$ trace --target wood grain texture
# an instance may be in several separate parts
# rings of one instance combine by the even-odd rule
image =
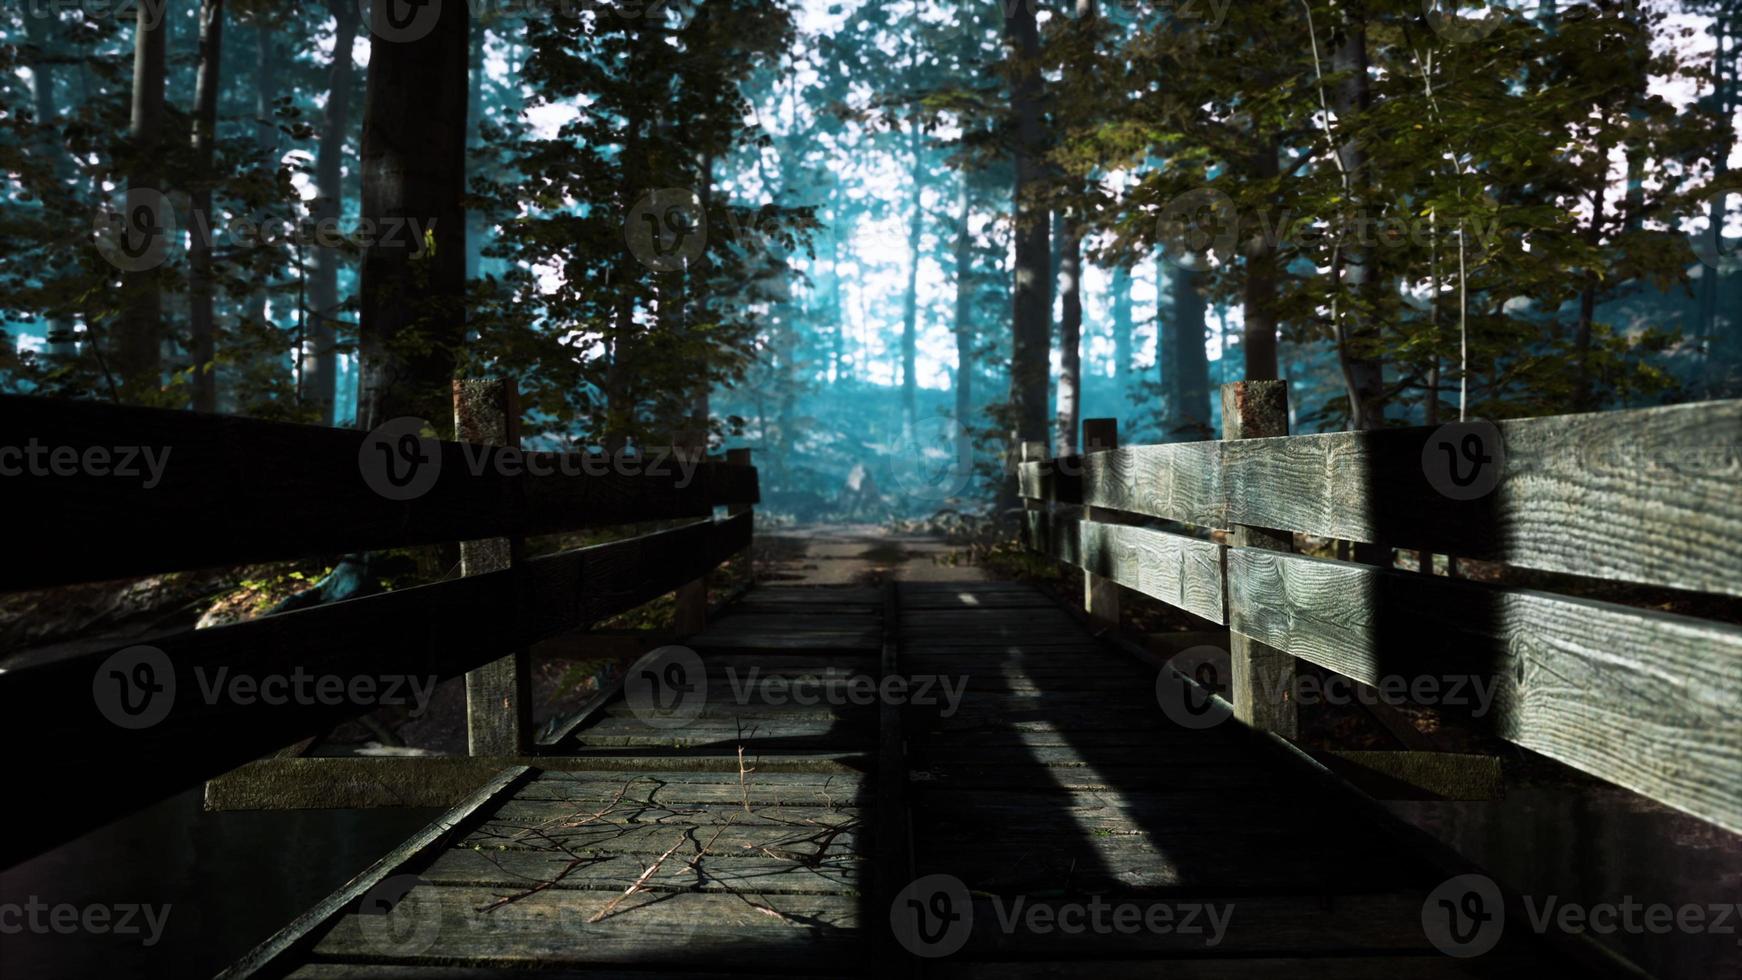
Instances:
[[[1033,540],[1044,543],[1043,552],[1127,588],[1219,624],[1225,623],[1221,545],[1187,535],[1148,528],[1037,514],[1029,514]],[[1072,623],[1067,630],[1074,635],[1081,633]],[[1033,639],[1033,630],[1020,635]]]
[[[1507,589],[1262,550],[1229,548],[1230,628],[1372,686],[1393,677],[1412,685],[1416,678],[1480,678],[1493,685],[1492,705],[1475,720],[1506,739],[1734,831],[1742,829],[1742,628],[1525,589]]]
[[[4,477],[9,503],[33,520],[19,524],[9,540],[13,560],[0,570],[0,590],[15,590],[165,572],[450,541],[527,535],[659,519],[707,516],[716,504],[746,505],[759,499],[755,468],[710,460],[686,479],[675,462],[653,460],[624,469],[598,457],[525,452],[521,469],[498,464],[513,449],[439,442],[440,476],[428,492],[412,500],[389,500],[369,488],[358,463],[369,434],[359,431],[76,401],[0,395],[0,463],[9,473],[26,463],[5,450],[39,447],[70,450],[81,461],[91,449],[107,453],[106,469],[120,466],[122,452],[145,447],[164,463],[152,486],[140,455],[132,459],[141,476],[94,475],[75,464],[63,474],[32,475],[25,469]],[[520,471],[533,465],[550,467],[549,476]]]
[[[1501,561],[1527,568],[1742,596],[1742,401],[1731,400],[1644,409],[1499,422],[1505,460],[1497,487],[1485,497],[1459,502],[1432,487],[1421,460],[1435,428],[1424,427],[1142,447],[1022,464],[1023,494],[1219,528],[1240,524]]]

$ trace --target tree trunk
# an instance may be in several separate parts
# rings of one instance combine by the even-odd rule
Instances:
[[[190,197],[190,354],[193,371],[192,405],[195,411],[215,412],[217,408],[215,377],[215,328],[212,253],[213,236],[211,213],[214,176],[212,166],[218,99],[221,82],[221,50],[223,19],[223,0],[202,0],[199,12],[199,51],[192,139],[196,170]]]
[[[141,230],[139,221],[155,221],[144,214],[162,199],[157,157],[165,118],[165,54],[164,17],[153,17],[151,5],[141,3],[137,9],[130,129],[130,151],[133,155],[126,198],[126,222],[129,238]],[[125,274],[123,304],[111,365],[121,380],[124,397],[131,401],[157,392],[161,384],[162,297],[156,268]]]
[[[1005,59],[1015,69],[1010,102],[1015,121],[1013,202],[1014,216],[1014,285],[1012,307],[1011,401],[1016,431],[1010,450],[1012,457],[1021,441],[1046,441],[1048,422],[1048,384],[1051,302],[1049,213],[1040,193],[1045,173],[1044,144],[1040,105],[1042,81],[1039,68],[1039,44],[1034,4],[1010,3],[1003,8]],[[1015,502],[1014,480],[1006,480],[1005,503]]]
[[[1279,377],[1277,359],[1277,339],[1278,323],[1275,308],[1278,286],[1277,258],[1271,229],[1281,220],[1268,217],[1259,223],[1246,245],[1246,273],[1243,296],[1244,318],[1242,345],[1245,364],[1244,380],[1274,380]],[[1253,157],[1253,177],[1263,180],[1273,179],[1279,173],[1276,143],[1267,141]]]
[[[66,183],[72,176],[69,157],[58,136],[59,111],[55,91],[53,63],[60,46],[58,14],[45,10],[41,16],[31,15],[24,18],[28,33],[26,62],[31,71],[33,104],[37,123],[45,128],[36,152],[47,162],[59,193],[66,191]],[[49,361],[57,367],[76,360],[77,348],[74,317],[62,312],[54,312],[49,319],[46,338]],[[72,269],[64,267],[55,271],[61,275],[69,274]]]
[[[965,461],[972,459],[972,438],[969,429],[973,414],[974,349],[972,266],[973,243],[970,228],[970,198],[969,175],[964,171],[959,192],[954,258],[955,298],[954,329],[956,353],[954,396],[957,433],[956,459]]]
[[[1110,290],[1110,311],[1114,348],[1115,370],[1115,385],[1117,405],[1114,415],[1121,418],[1130,403],[1133,320],[1131,292],[1131,269],[1119,264],[1112,271]]]
[[[1060,334],[1061,368],[1057,391],[1055,451],[1058,456],[1072,455],[1076,452],[1078,426],[1081,408],[1081,352],[1082,306],[1080,281],[1082,271],[1081,230],[1074,216],[1064,218],[1060,262],[1060,281],[1063,292],[1061,307]]]
[[[1206,304],[1203,292],[1203,273],[1180,262],[1162,258],[1159,263],[1158,281],[1166,280],[1168,301],[1165,306],[1158,302],[1158,311],[1165,311],[1157,325],[1158,347],[1158,366],[1161,374],[1163,407],[1162,428],[1164,441],[1191,441],[1211,438],[1208,370],[1205,343]]]
[[[464,334],[466,213],[463,206],[468,88],[469,10],[467,4],[445,3],[428,34],[415,40],[371,45],[361,158],[363,174],[362,217],[378,230],[362,259],[359,337],[361,362],[358,425],[365,430],[402,415],[426,419],[438,432],[451,430],[451,380]],[[433,253],[425,250],[425,235],[434,245]],[[382,16],[386,5],[375,5],[376,16]]]
[[[1345,303],[1341,314],[1346,328],[1340,352],[1346,366],[1345,377],[1351,411],[1351,427],[1360,430],[1384,427],[1383,370],[1378,322],[1371,310],[1375,296],[1375,257],[1372,248],[1358,244],[1344,247],[1342,280],[1355,303]],[[1344,42],[1336,46],[1332,60],[1333,70],[1346,76],[1336,87],[1334,105],[1338,120],[1348,126],[1369,108],[1370,96],[1364,10],[1357,5],[1345,11]],[[1345,139],[1337,152],[1350,183],[1354,208],[1367,207],[1369,195],[1365,193],[1368,182],[1365,148],[1356,139]]]
[[[474,26],[469,50],[468,139],[469,151],[482,146],[482,126],[484,119],[484,98],[483,93],[486,29],[481,21]],[[466,278],[471,281],[480,277],[485,233],[483,212],[467,212],[468,228],[466,255]]]
[[[901,339],[903,424],[906,432],[913,433],[917,420],[917,388],[916,367],[918,322],[917,279],[921,253],[923,225],[923,191],[924,187],[923,156],[920,131],[916,122],[910,136],[911,162],[910,182],[911,186],[910,219],[908,238],[908,264],[903,307],[903,330]]]
[[[338,248],[325,247],[329,227],[336,233],[342,210],[343,157],[350,126],[352,89],[354,85],[354,46],[358,23],[356,6],[344,0],[336,0],[328,5],[336,21],[335,46],[329,73],[328,93],[316,163],[316,196],[310,209],[318,232],[309,286],[311,331],[303,357],[304,398],[317,410],[321,424],[334,425],[337,394],[337,356],[335,350],[339,306],[338,281],[343,255]]]

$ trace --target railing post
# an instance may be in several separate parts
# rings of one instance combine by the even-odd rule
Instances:
[[[701,632],[705,628],[708,599],[708,575],[703,576],[683,585],[676,591],[673,624],[674,632],[680,636],[686,636]],[[686,461],[692,459],[699,463],[706,462],[705,442],[699,447],[693,441],[685,440],[683,444],[674,446],[672,450],[675,457]]]
[[[1045,550],[1040,535],[1045,529],[1042,522],[1036,520],[1036,512],[1044,512],[1049,506],[1049,502],[1020,496],[1023,511],[1021,533],[1026,547],[1033,550]],[[1047,444],[1040,440],[1022,440],[1019,445],[1018,454],[1019,463],[1040,462],[1047,458]],[[1020,475],[1017,482],[1020,489]]]
[[[529,754],[531,737],[530,654],[522,649],[466,674],[468,752],[472,756],[517,757]],[[453,389],[457,440],[478,444],[519,447],[519,409],[517,387],[513,380],[454,380]],[[509,568],[522,559],[522,540],[518,537],[461,542],[461,576],[477,575]]]
[[[726,450],[726,464],[745,466],[753,466],[752,451],[750,447],[740,447]],[[730,504],[727,509],[728,517],[734,517],[752,512],[752,504],[739,502]],[[755,583],[754,544],[744,554],[744,558],[747,563],[747,578],[750,584]]]
[[[1297,736],[1295,665],[1292,655],[1230,631],[1232,699],[1236,716],[1250,726],[1290,738]],[[1225,383],[1221,388],[1222,427],[1224,440],[1286,436],[1288,432],[1287,381],[1266,380]],[[1293,537],[1287,532],[1231,523],[1229,546],[1293,552]]]
[[[1086,569],[1084,575],[1084,604],[1091,622],[1098,627],[1117,630],[1120,623],[1120,602],[1119,585]],[[1082,451],[1084,453],[1118,449],[1117,418],[1097,418],[1082,420]],[[1085,521],[1101,520],[1110,515],[1085,505],[1083,515]],[[1087,478],[1086,466],[1083,477]],[[1084,552],[1083,559],[1089,558]]]

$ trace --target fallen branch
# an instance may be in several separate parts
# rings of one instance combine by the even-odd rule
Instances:
[[[615,898],[597,913],[587,920],[588,925],[599,922],[613,911],[620,902],[641,889],[671,855],[682,846],[688,835],[687,830],[674,845],[661,855],[621,894]]]

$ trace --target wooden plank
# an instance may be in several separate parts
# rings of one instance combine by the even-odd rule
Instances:
[[[326,959],[378,959],[391,954],[397,961],[435,965],[474,964],[551,969],[599,964],[653,968],[676,966],[718,968],[723,958],[742,963],[778,962],[784,967],[834,971],[860,956],[860,898],[835,895],[756,896],[762,906],[781,913],[774,917],[739,896],[696,892],[641,892],[621,901],[603,921],[588,922],[615,899],[607,892],[545,890],[486,912],[478,912],[501,898],[501,889],[431,885],[414,886],[394,910],[394,918],[407,920],[409,939],[395,943],[370,916],[346,915],[314,948],[315,957]]]
[[[1084,568],[1083,589],[1084,609],[1091,623],[1100,629],[1117,630],[1121,624],[1119,585],[1117,580],[1101,575],[1096,562]],[[1084,454],[1113,450],[1118,446],[1117,418],[1099,418],[1082,420]],[[1084,510],[1083,518],[1090,522],[1106,520],[1111,514],[1089,507]],[[1087,547],[1085,542],[1085,551],[1093,554],[1096,549]]]
[[[432,884],[485,887],[518,891],[532,883],[555,880],[554,888],[562,890],[604,890],[619,894],[638,879],[648,863],[637,855],[602,855],[579,866],[564,852],[452,848],[439,853],[431,863],[417,870],[418,877]],[[865,859],[848,854],[828,855],[811,864],[760,855],[712,854],[696,865],[674,860],[643,887],[655,892],[690,891],[722,892],[734,889],[766,896],[786,894],[851,894],[866,887]]]
[[[1453,499],[1436,488],[1423,461],[1443,456],[1440,428],[1422,427],[1282,437],[1248,441],[1139,447],[1020,466],[1026,495],[1221,528],[1241,524],[1501,561],[1521,567],[1742,596],[1742,402],[1741,399],[1632,410],[1504,421],[1497,424],[1500,476],[1492,492],[1469,500]],[[1075,468],[1082,470],[1077,489],[1061,475]]]
[[[577,528],[706,515],[718,504],[753,503],[759,498],[755,469],[711,460],[686,477],[674,462],[650,459],[616,464],[601,457],[539,453],[432,440],[421,445],[434,484],[410,499],[390,499],[372,488],[363,465],[389,446],[360,431],[69,400],[0,395],[0,446],[35,453],[40,466],[7,480],[8,503],[33,519],[19,524],[9,540],[11,560],[0,572],[0,591],[448,541],[538,534]],[[130,515],[138,519],[93,521],[93,514]],[[125,464],[139,476],[110,475]],[[16,465],[31,467],[27,454]]]
[[[1221,625],[1225,621],[1221,545],[1187,535],[1150,528],[1054,516],[1048,539],[1048,554],[1116,584]]]
[[[1299,734],[1295,701],[1295,663],[1287,653],[1237,632],[1229,637],[1230,695],[1234,717],[1246,725],[1291,739]],[[1240,441],[1288,435],[1287,381],[1263,380],[1226,384],[1221,387],[1222,431],[1232,453]],[[1292,533],[1247,523],[1235,523],[1229,531],[1229,545],[1286,552],[1294,551]],[[1188,671],[1194,664],[1182,664]]]
[[[462,825],[490,803],[506,794],[530,776],[533,771],[520,765],[504,769],[465,800],[377,861],[363,872],[256,947],[218,975],[218,980],[238,980],[281,967],[286,959],[310,943],[320,928],[389,877],[391,873],[451,839]]]
[[[1229,552],[1231,628],[1367,684],[1410,684],[1417,678],[1479,678],[1492,684],[1492,705],[1477,722],[1506,739],[1734,831],[1742,830],[1742,627],[1529,590],[1501,588],[1268,551],[1232,547]]]
[[[572,630],[656,597],[749,542],[750,518],[702,522],[665,532],[535,559],[522,566],[205,630],[185,630],[143,639],[156,653],[139,660],[127,652],[140,644],[100,649],[12,672],[0,679],[0,735],[15,744],[53,744],[51,753],[29,753],[14,762],[12,773],[24,785],[60,785],[69,769],[104,767],[112,776],[101,783],[75,783],[63,797],[64,809],[23,819],[35,832],[20,829],[0,851],[5,864],[320,731],[325,726],[369,710],[387,696],[412,700],[415,684],[426,688],[543,637]],[[300,676],[304,697],[288,686],[281,704],[231,696],[233,680],[278,678],[294,684]],[[162,716],[124,714],[122,696]],[[374,694],[365,704],[351,698],[352,684],[367,684]],[[139,670],[157,693],[146,696]]]

